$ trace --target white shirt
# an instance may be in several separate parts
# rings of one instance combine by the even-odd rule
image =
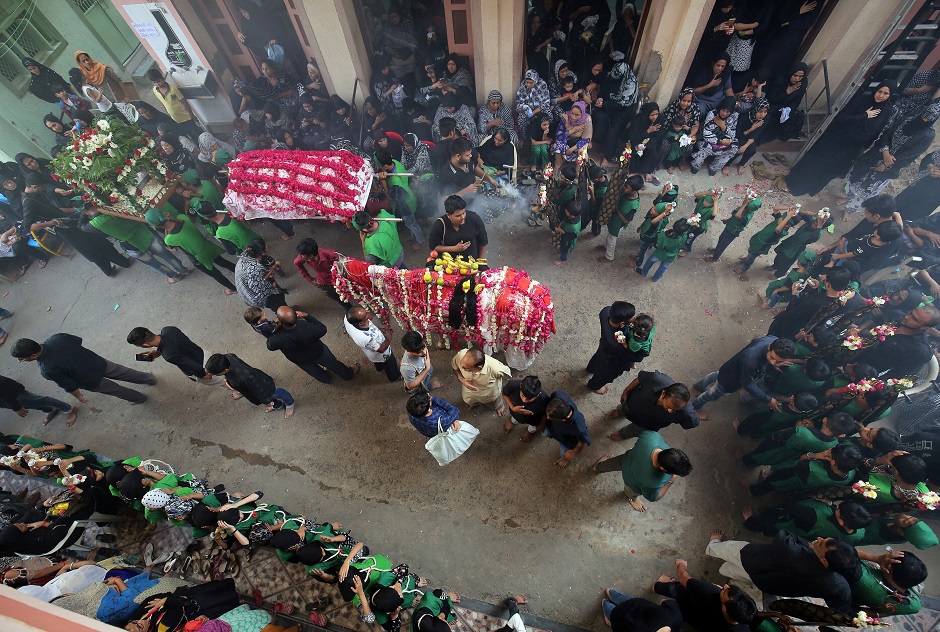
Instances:
[[[350,323],[347,318],[344,318],[344,324],[347,332],[355,343],[362,349],[367,359],[373,362],[380,363],[389,358],[392,352],[391,345],[386,348],[384,352],[379,352],[378,349],[385,341],[385,336],[371,321],[369,328],[364,330]]]

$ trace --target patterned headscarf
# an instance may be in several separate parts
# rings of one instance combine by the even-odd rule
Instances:
[[[663,114],[663,120],[667,125],[677,116],[682,116],[692,123],[696,122],[701,118],[701,114],[699,105],[692,88],[685,88],[679,94],[667,107]],[[685,109],[686,115],[681,115],[680,104],[682,97],[687,94],[692,95],[692,101],[687,110]]]
[[[752,107],[748,111],[749,116],[751,124],[757,122],[756,113],[761,109],[769,109],[769,101],[764,97],[762,97],[754,102]]]
[[[497,100],[501,102],[503,101],[503,97],[501,93],[497,90],[493,90],[488,93],[486,101],[488,102],[490,101]]]

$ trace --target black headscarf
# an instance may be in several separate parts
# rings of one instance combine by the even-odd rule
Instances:
[[[67,82],[58,74],[47,66],[39,63],[31,58],[27,57],[22,59],[23,67],[33,66],[39,68],[40,71],[38,75],[30,73],[30,82],[28,90],[35,96],[49,103],[56,103],[58,100],[53,92],[60,87],[67,87]]]
[[[879,84],[872,93],[859,101],[857,107],[853,107],[853,118],[852,123],[848,128],[849,132],[867,144],[873,141],[880,133],[887,123],[892,111],[892,105],[899,95],[899,91],[896,83],[892,81],[884,81]],[[882,103],[877,103],[874,99],[874,93],[885,87],[889,88],[891,92],[889,99]],[[867,115],[867,110],[872,108],[880,110],[878,116],[870,119]]]
[[[139,112],[144,109],[154,114],[153,118],[149,119],[142,116],[138,116],[137,124],[140,128],[155,138],[159,135],[158,130],[158,126],[162,123],[168,124],[171,128],[175,129],[175,122],[166,114],[157,110],[154,106],[142,101],[131,102]]]
[[[168,143],[173,149],[173,153],[168,155],[163,154],[163,159],[168,169],[174,173],[181,174],[188,170],[197,168],[196,162],[194,157],[182,144],[178,136],[172,133],[166,133],[160,137],[159,141]]]
[[[654,111],[661,111],[657,103],[650,102],[643,105],[638,113],[631,123],[628,130],[628,137],[634,145],[641,143],[643,140],[652,136],[647,129],[654,124],[649,121],[650,114]],[[669,125],[663,122],[661,114],[656,123],[662,124],[659,134],[664,133],[664,128]]]
[[[808,83],[808,65],[802,62],[796,62],[785,77],[779,77],[770,83],[767,92],[767,97],[770,102],[772,111],[778,111],[786,107],[789,107],[794,110],[798,108],[807,89]],[[800,88],[790,93],[787,92],[792,75],[799,71],[803,71],[804,75]]]

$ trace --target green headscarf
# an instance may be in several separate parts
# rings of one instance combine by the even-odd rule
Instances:
[[[158,208],[152,208],[145,212],[145,219],[148,224],[152,226],[159,226],[165,223],[166,219],[163,214]]]

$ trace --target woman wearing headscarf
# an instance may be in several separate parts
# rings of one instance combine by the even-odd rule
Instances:
[[[940,84],[940,62],[933,69],[920,72],[914,75],[903,89],[897,102],[893,107],[888,124],[892,125],[897,121],[909,119],[922,110],[929,104],[936,99],[936,92]]]
[[[391,61],[384,56],[376,57],[374,65],[376,71],[372,78],[371,86],[373,97],[369,97],[383,110],[397,116],[401,114],[402,104],[406,96],[402,85],[393,74]]]
[[[787,77],[779,77],[775,80],[771,81],[767,91],[767,97],[770,107],[767,119],[767,129],[764,133],[765,140],[786,140],[797,137],[801,132],[805,114],[799,109],[807,89],[807,80],[808,66],[802,62],[797,62],[791,69]]]
[[[531,118],[541,112],[550,115],[551,107],[551,97],[546,83],[542,80],[534,69],[530,69],[525,72],[523,83],[517,88],[515,107],[517,115],[517,125],[520,134],[524,137],[528,135],[528,125]]]
[[[369,140],[370,144],[370,149],[373,153],[383,150],[388,151],[393,158],[401,153],[402,149],[402,143],[395,139],[390,138],[386,132],[380,129],[373,132]],[[364,141],[364,145],[367,143]]]
[[[639,88],[636,76],[626,61],[623,52],[616,51],[610,54],[615,63],[604,77],[600,86],[599,97],[592,105],[606,114],[606,131],[598,130],[598,138],[602,133],[606,138],[603,149],[607,162],[617,162],[625,144],[624,139],[628,125],[634,114],[639,94]],[[597,113],[592,109],[592,119]]]
[[[42,158],[38,158],[26,153],[18,153],[15,157],[15,161],[19,167],[21,176],[23,180],[32,173],[37,173],[42,176],[44,184],[46,185],[46,191],[59,206],[67,206],[69,201],[63,197],[72,194],[72,190],[65,188],[61,185],[52,177],[53,173],[50,167],[50,161]]]
[[[429,60],[416,71],[416,86],[418,86],[414,101],[427,111],[436,111],[445,92],[445,84],[442,80],[443,72],[443,65],[434,60]]]
[[[567,77],[571,77],[577,86],[578,77],[570,68],[568,62],[564,59],[558,59],[554,65],[554,71],[546,82],[548,86],[550,94],[556,101],[563,93],[563,82]]]
[[[526,36],[525,53],[527,66],[539,74],[548,76],[550,71],[549,64],[545,49],[550,45],[553,39],[553,30],[546,27],[549,22],[557,21],[557,19],[545,18],[534,12],[528,17],[528,28]]]
[[[116,74],[114,70],[105,64],[96,61],[85,51],[79,50],[74,53],[74,58],[87,84],[103,90],[106,86],[110,89],[115,101],[125,102],[125,96],[122,85],[122,79]]]
[[[169,116],[143,101],[136,101],[132,103],[139,113],[137,124],[140,128],[154,138],[159,135],[158,126],[162,123],[172,126],[176,125]],[[173,127],[175,133],[177,128]]]
[[[709,161],[708,170],[709,175],[714,176],[729,161],[735,156],[737,149],[736,142],[736,129],[738,122],[738,114],[735,109],[735,100],[733,96],[725,96],[719,103],[716,108],[708,113],[702,128],[702,138],[698,142],[691,166],[691,174],[696,174],[707,160]]]
[[[336,94],[330,96],[331,109],[327,124],[327,128],[330,134],[333,139],[343,139],[358,145],[361,128],[359,116],[357,112],[351,108],[349,104]]]
[[[477,120],[480,138],[486,137],[498,128],[504,128],[508,132],[513,143],[518,146],[518,139],[516,135],[512,111],[508,105],[504,103],[502,94],[496,90],[492,90],[487,96],[486,103],[479,108]]]
[[[784,0],[773,3],[778,6],[774,10],[768,35],[760,44],[752,58],[754,67],[763,69],[771,76],[783,72],[794,63],[808,31],[812,28],[826,3],[817,1],[797,0]]]
[[[204,132],[198,136],[198,153],[197,158],[202,162],[224,168],[236,155],[235,148],[230,144],[220,140],[208,132]]]
[[[28,89],[30,93],[46,102],[53,103],[57,103],[59,99],[55,96],[55,92],[59,87],[67,86],[67,82],[58,74],[53,70],[29,57],[22,59],[23,66],[30,72],[30,83]]]
[[[365,142],[371,147],[370,137],[374,132],[379,131],[385,132],[392,131],[399,133],[400,129],[400,120],[396,114],[386,109],[381,101],[375,97],[370,96],[364,100],[363,109],[363,125],[366,135]]]
[[[872,94],[867,89],[858,95],[844,108],[810,149],[794,166],[785,178],[788,189],[792,195],[816,195],[834,179],[844,177],[851,165],[880,134],[891,116],[891,99],[894,95],[896,87],[892,82],[881,82]]]
[[[429,153],[429,149],[427,145],[420,141],[416,135],[412,133],[407,133],[402,136],[404,141],[401,156],[401,163],[407,171],[419,175],[423,175],[432,171],[432,167]]]
[[[720,53],[709,63],[704,65],[689,78],[687,85],[692,88],[694,94],[699,102],[700,110],[706,114],[715,109],[724,96],[734,96],[731,83],[731,70],[727,53]]]
[[[584,147],[590,148],[593,135],[593,129],[591,117],[587,112],[587,105],[582,101],[577,101],[572,105],[571,109],[560,118],[556,132],[556,140],[552,151],[556,154],[556,167],[560,167],[564,160],[570,162],[577,160],[580,150]]]
[[[296,124],[295,120],[282,110],[276,100],[266,102],[262,110],[264,117],[264,122],[267,133],[270,138],[274,137],[276,131],[282,129],[293,132],[296,132]]]
[[[906,222],[923,218],[933,213],[940,204],[940,149],[924,157],[920,163],[919,170],[910,184],[895,197],[896,208]]]
[[[182,144],[179,137],[171,133],[166,133],[161,136],[159,140],[159,144],[163,161],[168,170],[176,174],[181,174],[190,169],[196,169],[197,167],[195,158]]]
[[[443,79],[446,83],[447,87],[451,89],[461,103],[471,108],[476,106],[476,102],[473,78],[469,70],[461,66],[460,58],[457,54],[453,53],[447,57],[443,72]]]
[[[734,21],[737,17],[735,0],[717,0],[707,21],[694,61],[696,65],[707,62],[714,59],[719,55],[726,53],[734,31]]]
[[[735,8],[736,21],[733,25],[733,32],[726,48],[733,71],[738,73],[748,71],[751,67],[752,54],[757,41],[762,41],[767,30],[774,8],[773,3],[767,0],[745,0],[738,2]]]
[[[679,94],[666,108],[661,117],[666,125],[678,116],[682,117],[684,121],[683,131],[690,136],[694,137],[698,135],[701,119],[702,117],[699,104],[695,96],[693,88],[684,88]]]
[[[769,112],[769,104],[766,99],[761,98],[754,103],[752,107],[745,112],[739,114],[738,123],[736,127],[736,141],[737,151],[735,156],[731,158],[722,169],[722,174],[726,176],[730,174],[730,166],[738,160],[737,175],[743,175],[745,171],[745,165],[756,152],[759,145],[761,144],[767,116]]]
[[[888,128],[873,147],[860,157],[849,174],[846,185],[846,194],[848,201],[845,206],[845,219],[848,213],[860,210],[863,201],[882,192],[894,178],[898,177],[900,171],[912,163],[930,147],[935,137],[933,126],[940,115],[940,103],[935,103],[925,109],[918,115],[909,120],[896,122],[892,127]]]
[[[630,163],[630,171],[644,176],[645,181],[659,186],[659,181],[653,174],[659,167],[666,151],[665,127],[658,104],[651,102],[643,105],[638,114],[632,121],[628,130],[628,139],[632,146],[633,154]]]
[[[456,122],[456,128],[459,134],[467,136],[473,146],[477,146],[480,139],[472,112],[467,106],[460,103],[458,97],[453,94],[445,94],[441,104],[436,113],[431,127],[433,137],[436,142],[441,141],[440,128],[440,120],[445,117],[453,118]]]
[[[201,616],[213,619],[237,608],[241,604],[232,578],[177,588],[171,593],[151,595],[141,601],[141,605],[130,616],[130,621],[124,629],[133,632],[179,632],[191,620]]]
[[[311,62],[306,64],[307,77],[302,79],[303,89],[299,96],[308,95],[310,99],[314,104],[316,110],[319,112],[325,111],[329,103],[329,93],[324,84],[320,70],[315,63]]]

